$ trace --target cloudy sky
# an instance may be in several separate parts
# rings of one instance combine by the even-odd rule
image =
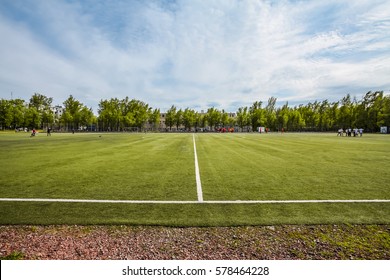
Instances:
[[[280,104],[287,102],[292,105],[327,99],[336,102],[348,93],[360,99],[368,90],[382,90],[390,94],[390,0],[343,1],[339,0],[315,1],[209,0],[119,0],[115,1],[91,0],[82,1],[72,0],[0,0],[0,99],[21,98],[28,100],[35,91],[54,98],[54,104],[61,104],[71,94],[96,112],[101,99],[130,97],[144,101],[154,108],[159,108],[164,111],[174,104],[179,108],[192,108],[199,111],[212,107],[234,112],[241,106],[250,106],[255,100],[267,103],[268,97],[275,96]]]

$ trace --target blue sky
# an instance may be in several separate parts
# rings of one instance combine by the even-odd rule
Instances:
[[[110,1],[88,0],[84,1],[66,0],[0,0],[0,98],[21,98],[28,100],[35,91],[54,98],[54,104],[61,104],[71,94],[96,112],[101,99],[130,97],[144,101],[154,108],[160,108],[163,112],[173,105],[183,109],[189,107],[199,111],[212,107],[234,112],[241,106],[249,106],[255,101],[267,102],[269,97],[276,96],[279,106],[287,101],[291,105],[305,104],[315,100],[337,101],[348,93],[360,99],[368,90],[382,90],[390,94],[390,1],[376,0],[348,1],[331,0],[327,1],[190,0],[126,0]]]

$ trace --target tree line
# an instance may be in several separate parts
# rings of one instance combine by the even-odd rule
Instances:
[[[234,113],[209,107],[206,112],[200,113],[188,107],[183,110],[173,105],[165,112],[160,112],[160,109],[154,109],[145,102],[127,97],[123,99],[113,98],[99,101],[98,110],[98,116],[94,115],[92,108],[88,108],[71,95],[63,102],[62,113],[58,115],[54,114],[52,103],[54,99],[35,92],[28,103],[21,99],[0,99],[0,129],[35,128],[41,128],[49,127],[65,131],[82,129],[104,131],[130,131],[135,129],[162,130],[168,131],[208,129],[212,131],[224,128],[234,128],[240,131],[257,131],[257,127],[265,127],[272,131],[283,130],[288,131],[335,131],[341,128],[362,128],[367,132],[378,132],[381,126],[390,126],[390,96],[385,94],[381,91],[369,91],[359,101],[348,94],[336,102],[329,102],[328,100],[316,101],[292,107],[286,103],[281,107],[276,106],[277,98],[271,97],[265,105],[262,101],[256,101],[250,106],[242,106]],[[163,126],[159,123],[162,119],[166,122]]]
[[[21,99],[14,99],[8,100],[4,99],[0,99],[0,129],[16,129],[20,128],[37,129],[41,129],[49,127],[55,127],[60,130],[69,130],[76,129],[82,126],[90,125],[97,121],[93,113],[92,109],[85,106],[71,95],[64,102],[63,111],[61,115],[56,115],[52,103],[54,99],[38,93],[34,93],[28,103]]]

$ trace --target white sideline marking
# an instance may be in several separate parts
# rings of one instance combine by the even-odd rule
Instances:
[[[203,196],[201,184],[199,168],[197,155],[195,139],[194,133],[193,135],[194,152],[195,164],[195,174],[196,178],[197,192],[198,202],[203,202]]]
[[[201,200],[195,201],[169,201],[147,200],[101,200],[79,199],[56,199],[34,198],[0,198],[0,201],[17,202],[53,202],[76,203],[105,203],[138,204],[196,204],[201,202],[208,204],[279,204],[320,203],[390,203],[390,200],[377,199],[355,200],[228,200],[212,201],[214,200],[206,201]]]

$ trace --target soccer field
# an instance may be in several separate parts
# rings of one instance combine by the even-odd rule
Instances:
[[[43,134],[33,137],[23,133],[0,133],[0,200],[0,224],[138,224],[191,226],[300,223],[390,223],[390,138],[386,135],[365,135],[361,137],[337,137],[333,134],[272,133],[268,134],[166,134],[156,133],[53,134],[49,136]]]
[[[321,200],[344,199],[390,199],[390,142],[388,137],[368,135],[361,138],[347,137],[337,137],[333,134],[254,134],[224,135],[217,134],[213,135],[199,135],[198,148],[203,190],[206,197],[213,200]]]

